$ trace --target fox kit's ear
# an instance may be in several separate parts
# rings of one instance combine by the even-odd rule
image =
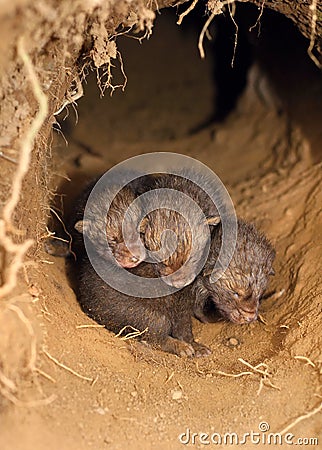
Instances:
[[[207,224],[210,226],[215,226],[219,224],[221,220],[220,217],[221,216],[211,216],[213,217],[208,217],[206,220]]]
[[[85,220],[81,220],[77,222],[76,222],[74,226],[75,229],[80,233],[84,234],[84,232],[88,229],[89,223],[90,222]]]

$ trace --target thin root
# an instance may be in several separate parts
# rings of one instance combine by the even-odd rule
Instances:
[[[322,401],[317,407],[310,411],[309,412],[297,417],[296,419],[278,433],[281,435],[283,435],[300,422],[308,418],[309,418],[318,413],[322,410]]]
[[[309,8],[312,12],[311,26],[310,43],[310,44],[307,51],[310,57],[319,68],[321,69],[322,65],[317,58],[313,53],[316,35],[317,14],[317,8],[318,0],[312,0],[312,2]]]
[[[173,377],[175,373],[174,370],[168,377],[165,382],[166,385],[168,382],[170,382],[170,381]]]
[[[9,391],[16,392],[17,390],[17,388],[14,382],[4,375],[2,371],[0,371],[0,383],[2,383]]]
[[[234,43],[233,54],[231,62],[231,66],[233,69],[235,58],[237,45],[238,39],[238,26],[234,18],[236,4],[234,2],[231,6],[229,3],[228,5],[228,9],[230,17],[235,27],[235,36]],[[232,5],[232,9],[231,8]]]
[[[2,218],[0,221],[0,243],[6,254],[13,254],[13,259],[5,274],[4,284],[0,288],[0,298],[5,296],[14,289],[16,285],[18,272],[22,266],[24,257],[27,252],[34,242],[31,238],[20,244],[15,244],[12,239],[8,236],[7,232],[16,232],[16,234],[22,234],[22,232],[16,229],[12,224],[12,216],[20,198],[23,180],[29,169],[34,142],[48,114],[48,99],[42,91],[40,84],[30,58],[27,54],[24,47],[24,39],[22,36],[18,42],[17,49],[19,57],[22,59],[30,81],[33,92],[38,102],[38,112],[25,136],[23,138],[18,162],[18,166],[13,178],[11,194],[8,201],[3,209]]]
[[[60,367],[71,373],[81,379],[91,382],[93,382],[94,379],[82,375],[78,373],[64,364],[60,362],[46,351],[47,350],[43,349],[43,353],[52,361]]]
[[[72,250],[71,245],[72,247],[72,236],[68,231],[62,219],[56,211],[52,208],[50,208],[50,210],[56,217],[63,227],[64,232],[67,234],[70,239],[68,242],[68,249],[71,255],[73,255],[73,256],[76,262],[76,255]]]
[[[138,337],[142,335],[148,331],[148,327],[141,331],[131,326],[127,325],[128,326],[124,326],[115,336],[117,338],[119,338],[124,341]],[[127,328],[129,328],[133,330],[133,331],[129,333],[122,337],[121,336],[123,333]]]
[[[46,398],[38,400],[30,401],[23,401],[19,400],[16,396],[9,392],[5,389],[0,387],[0,394],[15,405],[15,406],[22,407],[34,407],[45,406],[50,404],[54,401],[56,400],[57,396],[53,394],[50,396]]]
[[[62,112],[64,108],[71,104],[74,106],[74,110],[76,115],[76,125],[78,121],[78,116],[77,111],[75,107],[76,103],[76,101],[83,97],[84,93],[81,81],[79,77],[80,76],[77,76],[74,81],[76,86],[75,87],[71,92],[68,91],[66,95],[66,99],[63,103],[61,107],[54,113],[54,115],[58,115]]]
[[[258,34],[257,36],[259,37],[260,35],[261,28],[260,24],[261,25],[260,21],[262,17],[265,5],[266,0],[263,0],[262,4],[260,8],[260,12],[258,17],[255,23],[250,27],[248,31],[250,32],[258,25],[259,25]]]
[[[37,343],[36,336],[32,327],[31,323],[20,308],[13,304],[9,304],[8,309],[16,313],[16,314],[22,322],[23,322],[27,329],[31,339],[30,346],[30,359],[28,365],[31,371],[34,371],[37,357]]]
[[[210,25],[215,17],[217,15],[221,14],[225,5],[227,5],[235,3],[235,0],[226,0],[222,2],[220,1],[219,1],[212,7],[211,11],[212,11],[210,16],[209,16],[202,29],[199,36],[198,45],[200,56],[203,60],[205,58],[205,54],[203,46],[204,37],[205,35],[209,36],[208,31],[208,29]]]
[[[217,371],[216,374],[223,375],[223,376],[236,378],[247,375],[252,375],[255,373],[251,372],[240,372],[236,374],[227,373],[222,371]]]
[[[316,366],[308,357],[302,356],[294,356],[295,359],[300,360],[306,361],[307,363],[308,364],[315,368]]]
[[[56,383],[56,380],[48,374],[40,369],[36,367],[35,370],[35,372],[39,373],[41,375],[45,378],[52,382],[52,383]]]
[[[246,361],[241,358],[237,358],[241,363],[252,369],[252,372],[248,371],[236,373],[237,374],[228,373],[220,371],[217,371],[216,374],[234,378],[238,378],[242,376],[260,374],[260,382],[257,394],[258,396],[262,390],[263,386],[271,387],[275,389],[280,390],[280,388],[275,385],[271,382],[269,378],[271,375],[268,370],[268,366],[264,363],[261,363],[255,366],[252,365]]]
[[[186,16],[194,9],[197,4],[199,0],[193,0],[193,1],[189,7],[182,13],[179,16],[179,18],[177,22],[177,25],[181,25],[182,22],[185,16]]]
[[[24,47],[24,39],[22,36],[18,42],[17,49],[19,57],[22,59],[30,81],[33,92],[39,104],[39,110],[24,138],[22,141],[23,142],[18,163],[18,168],[14,176],[11,195],[8,202],[3,209],[3,218],[9,228],[11,224],[12,216],[20,197],[22,182],[28,171],[34,142],[45,120],[48,113],[48,101],[46,95],[42,92],[40,84],[30,58],[27,54]]]
[[[6,155],[1,151],[0,152],[0,157],[1,157],[6,160],[13,163],[14,164],[18,164],[16,160]]]

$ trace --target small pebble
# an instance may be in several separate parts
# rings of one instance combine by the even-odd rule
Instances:
[[[231,338],[227,338],[224,342],[225,345],[230,348],[235,348],[239,346],[240,344],[240,340],[235,337],[229,337]]]
[[[94,410],[97,414],[104,415],[105,415],[106,412],[103,408],[99,407]]]
[[[178,400],[182,398],[182,391],[180,390],[174,390],[176,391],[172,391],[172,399],[174,400]]]

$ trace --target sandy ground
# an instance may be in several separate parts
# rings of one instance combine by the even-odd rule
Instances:
[[[189,130],[207,119],[213,110],[213,88],[211,58],[200,61],[196,48],[197,32],[192,29],[178,30],[173,16],[161,15],[152,38],[141,45],[137,40],[124,39],[119,42],[129,82],[124,93],[119,90],[100,100],[95,77],[89,77],[84,96],[77,109],[79,123],[74,128],[75,116],[72,107],[63,126],[69,145],[65,146],[61,138],[54,140],[54,159],[57,184],[66,209],[85,179],[131,156],[147,152],[168,151],[182,153],[199,159],[217,173],[228,188],[240,216],[255,221],[276,246],[275,276],[269,288],[270,296],[261,304],[262,321],[242,326],[224,322],[206,325],[193,321],[196,339],[212,348],[212,356],[200,359],[183,359],[150,349],[142,344],[123,342],[104,329],[76,327],[83,324],[94,324],[81,311],[66,277],[64,260],[42,253],[36,263],[27,266],[26,275],[33,289],[17,300],[27,316],[38,315],[33,321],[40,351],[36,366],[43,372],[17,380],[22,400],[34,405],[13,407],[5,399],[1,404],[0,445],[3,450],[78,449],[178,449],[184,447],[178,437],[182,432],[189,448],[204,448],[202,434],[237,432],[241,440],[244,433],[265,431],[265,421],[272,432],[282,431],[298,417],[320,407],[320,411],[290,428],[296,438],[318,438],[321,443],[306,448],[321,448],[322,398],[321,373],[322,369],[321,284],[321,169],[316,151],[313,158],[310,148],[310,138],[299,117],[297,123],[275,106],[276,95],[259,66],[254,66],[249,74],[249,83],[235,110],[224,123],[210,126],[192,135]],[[8,310],[2,319],[10,331],[10,322],[16,320],[14,311]],[[239,358],[266,371],[267,376],[248,368]],[[4,345],[21,347],[10,332]],[[226,344],[231,337],[237,338],[239,345],[233,348]],[[263,439],[259,445],[247,444],[244,448],[266,448]],[[49,355],[77,373],[72,373],[51,360]],[[252,372],[238,377],[222,375],[220,371],[229,374]],[[313,122],[315,150],[319,134]],[[27,328],[21,340],[31,338]],[[194,444],[190,433],[199,433]],[[290,448],[285,442],[277,448]],[[31,357],[27,351],[25,361]]]

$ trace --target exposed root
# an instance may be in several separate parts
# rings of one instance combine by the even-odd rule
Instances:
[[[221,14],[223,11],[223,7],[227,2],[231,2],[231,0],[228,0],[226,2],[216,1],[214,2],[208,1],[207,6],[210,12],[211,11],[212,11],[210,16],[209,16],[202,29],[199,36],[198,45],[200,56],[203,60],[205,58],[205,54],[203,46],[204,37],[206,34],[209,40],[208,28],[215,17],[215,16]]]
[[[259,388],[256,395],[259,395],[264,385],[265,386],[271,387],[275,389],[280,390],[280,388],[273,384],[270,379],[271,375],[272,374],[268,371],[268,367],[265,363],[261,363],[255,366],[252,365],[246,361],[241,358],[237,358],[240,362],[250,368],[253,371],[246,371],[233,374],[228,373],[220,371],[217,371],[216,374],[221,375],[228,377],[238,378],[244,376],[257,374],[261,375]]]
[[[1,370],[0,372],[0,386],[2,382],[2,384],[8,391],[15,392],[17,391],[17,388],[14,382],[7,377],[6,376]]]
[[[141,331],[131,326],[128,325],[124,327],[114,336],[124,341],[138,337],[142,335],[148,331],[148,327]],[[122,335],[127,328],[128,330],[128,328],[132,330],[134,330],[124,336],[122,336]]]
[[[0,298],[7,296],[15,287],[17,283],[17,279],[18,273],[21,267],[23,267],[23,261],[25,256],[27,252],[34,242],[32,239],[26,239],[23,243],[19,244],[15,244],[10,237],[6,233],[7,228],[4,220],[0,219],[0,245],[4,250],[6,255],[10,254],[14,255],[10,264],[4,272],[4,282],[0,288]]]
[[[13,163],[14,164],[18,164],[16,160],[6,155],[1,151],[0,152],[0,157],[8,161]]]
[[[228,377],[238,378],[242,376],[248,375],[252,375],[255,373],[251,372],[240,372],[236,374],[232,374],[221,371],[217,371],[216,374],[222,375]]]
[[[238,358],[239,361],[243,364],[250,368],[255,372],[265,376],[268,375],[267,369],[267,365],[263,363],[261,363],[256,366],[252,366],[252,365],[241,358]],[[260,369],[260,367],[264,367],[266,369],[264,370]]]
[[[56,380],[48,374],[40,369],[39,368],[35,368],[35,372],[39,373],[41,375],[45,378],[52,382],[52,383],[56,383]]]
[[[65,233],[67,234],[69,238],[68,245],[68,249],[70,254],[73,255],[73,256],[76,262],[76,255],[72,250],[72,236],[67,229],[62,219],[56,211],[51,207],[50,210],[55,216],[61,224]],[[63,240],[62,238],[61,240]]]
[[[105,328],[105,326],[104,325],[96,324],[86,324],[84,325],[78,325],[77,324],[76,329],[93,328]]]
[[[203,27],[199,36],[198,44],[199,54],[200,52],[200,56],[203,60],[205,58],[205,54],[203,46],[203,43],[204,37],[208,30],[208,28],[216,15],[220,14],[222,12],[221,8],[220,10],[212,12],[212,13],[208,18]],[[209,39],[209,34],[208,37]]]
[[[174,370],[167,378],[165,382],[166,385],[171,379],[172,379],[175,374]]]
[[[314,46],[316,37],[316,33],[317,15],[317,8],[318,0],[312,0],[312,2],[309,8],[311,10],[312,14],[311,25],[310,44],[307,51],[310,57],[319,68],[322,68],[322,64],[320,63],[318,59],[313,53]]]
[[[236,28],[236,32],[235,37],[233,58],[231,63],[233,68],[234,59],[237,43],[238,27],[233,17],[234,11],[230,9],[229,5],[234,5],[236,0],[227,0],[223,1],[215,0],[208,0],[207,5],[208,10],[212,12],[211,13],[204,25],[200,33],[198,41],[198,47],[201,59],[205,59],[205,54],[203,46],[203,43],[205,35],[210,39],[210,35],[208,31],[209,27],[216,15],[222,14],[224,5],[228,5],[229,9],[229,13]]]
[[[8,228],[10,227],[14,210],[18,203],[20,197],[22,182],[29,169],[30,161],[34,143],[37,136],[48,114],[48,101],[46,96],[43,92],[30,58],[27,54],[24,47],[24,39],[22,36],[18,42],[17,49],[19,57],[22,59],[32,87],[33,92],[38,102],[39,110],[24,138],[22,141],[23,142],[18,163],[18,167],[13,179],[11,195],[6,205],[4,206],[2,216]]]
[[[179,16],[179,18],[177,22],[178,25],[181,25],[182,22],[185,16],[186,16],[194,9],[197,4],[199,0],[193,0],[193,1],[189,7],[182,13]]]
[[[307,362],[307,364],[313,366],[311,367],[316,368],[316,366],[308,357],[302,356],[295,356],[294,358],[298,360],[302,360]]]
[[[77,75],[74,80],[75,81],[71,84],[73,87],[73,83],[75,83],[75,87],[73,88],[71,87],[72,90],[67,92],[65,95],[66,99],[64,101],[62,105],[54,114],[54,115],[58,115],[62,112],[64,108],[71,104],[73,105],[76,116],[76,125],[78,121],[78,116],[77,111],[75,106],[77,106],[76,101],[83,97],[84,93],[82,83],[79,76]]]
[[[12,254],[13,259],[4,274],[3,284],[0,288],[0,298],[6,296],[13,290],[16,285],[18,272],[22,266],[24,257],[28,250],[35,242],[31,239],[26,239],[23,243],[19,244],[14,243],[7,233],[13,231],[21,235],[21,231],[16,230],[12,223],[12,217],[15,209],[19,201],[20,197],[23,180],[29,169],[32,151],[35,140],[48,114],[48,100],[42,90],[38,79],[30,58],[27,54],[24,47],[24,39],[22,36],[18,42],[17,49],[19,57],[22,59],[30,81],[33,92],[38,102],[39,108],[38,112],[22,142],[17,169],[13,177],[11,194],[2,212],[2,219],[0,219],[0,246],[4,248],[5,255]]]
[[[54,401],[56,400],[57,396],[53,394],[50,396],[46,398],[32,401],[24,401],[20,400],[13,394],[4,388],[0,386],[0,394],[16,406],[21,407],[34,407],[45,406],[50,404]]]
[[[124,69],[124,66],[122,56],[120,52],[118,51],[117,50],[118,60],[119,58],[121,72],[124,78],[124,82],[122,86],[122,91],[124,91],[127,84],[128,79]]]
[[[19,307],[13,304],[9,304],[8,309],[16,313],[16,314],[27,329],[28,332],[30,336],[31,341],[30,342],[30,357],[29,361],[28,366],[31,371],[35,370],[37,355],[37,343],[36,336],[32,327],[31,323]]]
[[[262,4],[260,8],[260,12],[258,17],[254,25],[253,25],[249,28],[249,32],[250,32],[258,25],[259,27],[257,36],[259,37],[260,35],[261,27],[261,23],[260,21],[262,17],[265,5],[266,0],[263,0]]]
[[[316,414],[322,411],[322,401],[317,407],[310,411],[300,416],[299,416],[287,426],[278,433],[282,435],[286,433],[292,428],[300,422],[311,417]]]
[[[91,382],[95,381],[94,380],[93,378],[90,378],[82,375],[70,368],[64,364],[60,362],[46,351],[45,349],[42,349],[43,353],[52,361],[57,365],[62,368],[76,376],[81,379]]]
[[[264,315],[258,314],[258,318],[259,322],[263,323],[264,325],[268,325],[268,323],[264,317],[262,316]]]
[[[103,72],[101,67],[96,68],[97,84],[100,91],[100,96],[103,97],[105,93],[106,89],[110,89],[110,95],[112,96],[115,90],[119,88],[123,91],[125,90],[127,83],[127,77],[125,73],[124,68],[123,62],[121,54],[117,49],[115,58],[111,56],[108,61],[104,66]],[[118,59],[120,65],[120,69],[124,79],[123,83],[114,85],[112,83],[113,76],[112,74],[112,70],[115,66],[112,64],[111,59]]]
[[[159,6],[157,0],[148,0],[147,4],[147,8],[150,9],[152,9],[153,5],[153,3],[155,4],[155,8],[158,13],[159,11]]]
[[[235,36],[234,43],[233,54],[231,62],[231,66],[232,68],[234,67],[234,63],[236,52],[237,45],[238,39],[238,26],[234,18],[236,6],[234,2],[232,5],[228,4],[228,9],[230,17],[235,27]]]

